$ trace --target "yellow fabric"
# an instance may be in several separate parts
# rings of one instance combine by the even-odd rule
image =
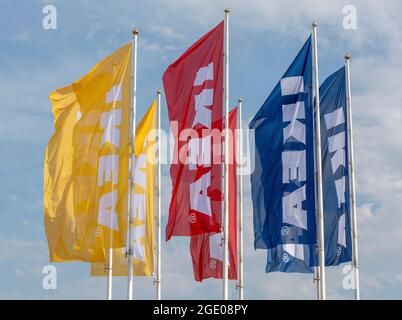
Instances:
[[[132,239],[134,275],[139,276],[152,276],[154,269],[154,188],[156,152],[156,101],[154,101],[144,117],[138,125],[136,129],[135,148],[135,155],[132,160],[132,176],[134,184],[130,199],[130,206],[134,213],[134,221],[131,227]],[[125,248],[113,250],[113,266],[112,270],[113,276],[127,276],[128,272],[128,261]],[[107,271],[104,264],[100,263],[93,263],[91,269],[91,276],[107,276]]]
[[[90,262],[105,261],[105,248],[120,248],[124,246],[126,235],[128,180],[130,121],[131,43],[119,49],[98,64],[86,75],[67,87],[55,90],[49,97],[52,104],[55,121],[55,131],[46,148],[44,171],[44,206],[45,226],[49,247],[50,261],[55,262],[80,260]]]

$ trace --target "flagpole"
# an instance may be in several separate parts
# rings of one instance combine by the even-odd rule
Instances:
[[[228,207],[229,203],[228,180],[228,172],[229,150],[229,13],[229,9],[225,9],[224,12],[225,16],[224,23],[224,62],[225,66],[224,85],[224,97],[225,119],[225,155],[224,170],[225,168],[224,177],[225,181],[224,186],[225,187],[224,194],[224,221],[223,244],[224,248],[223,275],[223,300],[228,300],[228,270],[229,262],[228,264],[229,256],[228,248],[229,234],[229,212]]]
[[[137,85],[137,55],[138,39],[139,29],[135,28],[132,32],[133,36],[132,43],[133,41],[133,48],[134,54],[132,76],[132,93],[133,95],[132,104],[132,153],[130,159],[130,170],[129,175],[130,179],[129,194],[129,203],[132,191],[133,192],[134,185],[133,176],[133,165],[135,157],[135,147],[136,125],[136,107]],[[128,283],[127,300],[133,300],[133,282],[134,278],[133,269],[133,253],[132,240],[133,236],[131,228],[134,222],[134,208],[130,207],[129,212],[128,235],[129,240],[127,245],[128,249]]]
[[[161,149],[161,90],[157,90],[157,101],[158,123],[158,182],[157,197],[158,201],[157,222],[157,264],[156,281],[155,279],[156,287],[156,299],[161,301],[161,242],[162,244],[161,235]]]
[[[108,251],[108,255],[107,272],[107,300],[112,300],[112,270],[113,252],[113,248],[109,248]]]
[[[350,73],[350,54],[347,53],[345,54],[346,86],[347,117],[348,121],[348,133],[349,153],[348,151],[349,159],[350,185],[351,189],[350,196],[351,207],[352,227],[352,248],[353,254],[352,265],[354,273],[354,280],[355,300],[360,300],[359,272],[358,253],[357,225],[356,207],[355,194],[355,180],[354,157],[354,153],[352,121],[352,109],[351,96]]]
[[[326,294],[325,261],[324,228],[323,205],[322,178],[321,146],[320,121],[320,104],[319,91],[318,70],[317,27],[318,23],[314,22],[312,24],[313,55],[313,73],[315,97],[315,138],[315,147],[317,178],[317,200],[318,210],[318,244],[319,274],[319,292],[321,293],[320,300],[326,300]]]
[[[238,122],[239,134],[238,150],[239,154],[238,158],[239,178],[239,281],[238,285],[239,291],[239,300],[244,300],[244,274],[243,265],[244,257],[243,234],[243,228],[244,230],[243,221],[243,174],[242,169],[243,145],[242,117],[242,100],[240,97],[238,100],[238,108],[239,118]]]
[[[313,145],[314,152],[314,187],[315,193],[314,197],[315,201],[315,216],[317,222],[318,220],[318,215],[317,194],[317,176],[316,151],[315,142],[316,140],[315,121],[313,121],[313,136],[314,146]],[[318,266],[314,268],[314,276],[313,281],[316,285],[316,294],[317,300],[321,300],[320,283],[320,267]],[[317,248],[315,253],[318,255],[318,248]],[[312,101],[314,105],[314,96],[312,97],[313,101]],[[313,118],[314,116],[314,110],[312,110],[313,114]]]

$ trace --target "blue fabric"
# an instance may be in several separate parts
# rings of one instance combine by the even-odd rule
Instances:
[[[320,112],[322,156],[323,189],[324,211],[325,255],[326,257],[325,262],[327,266],[338,265],[341,263],[351,261],[352,257],[351,231],[350,224],[350,206],[349,177],[347,161],[348,157],[347,124],[346,93],[345,68],[343,67],[337,71],[326,79],[320,88]],[[338,185],[338,193],[335,186]]]
[[[312,71],[311,36],[262,106],[249,125],[250,129],[254,129],[255,143],[255,169],[251,176],[251,180],[254,220],[255,248],[268,249],[267,271],[313,272],[309,266],[314,265],[314,254],[317,240],[316,233],[314,171],[313,123],[312,98]],[[309,249],[304,251],[303,258],[308,260],[298,261],[300,256],[291,256],[292,246],[305,245]],[[291,81],[296,77],[303,80],[303,85],[293,92]],[[297,161],[294,167],[284,166],[285,154],[290,162]],[[292,155],[296,152],[304,153],[304,160],[298,160]],[[295,198],[302,200],[290,206]],[[300,135],[297,134],[297,128],[303,127]],[[283,245],[287,245],[288,251],[284,250]],[[299,222],[292,221],[300,218]],[[296,104],[300,107],[293,108]]]

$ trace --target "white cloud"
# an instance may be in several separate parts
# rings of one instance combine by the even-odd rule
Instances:
[[[181,40],[185,38],[185,37],[183,34],[179,33],[174,29],[168,26],[153,25],[149,28],[157,35],[161,35],[165,38],[169,40]]]

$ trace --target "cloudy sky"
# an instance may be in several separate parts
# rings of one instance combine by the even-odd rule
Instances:
[[[138,86],[138,112],[141,117],[161,84],[161,77],[166,67],[197,39],[222,20],[225,6],[231,9],[231,40],[230,99],[233,106],[240,95],[244,100],[245,118],[249,119],[255,114],[309,35],[311,22],[316,19],[319,24],[319,71],[321,80],[343,65],[343,54],[350,50],[351,56],[357,184],[358,219],[361,274],[361,295],[363,299],[402,299],[402,209],[402,125],[402,21],[398,14],[402,12],[402,2],[395,0],[302,1],[278,0],[219,1],[211,0],[135,0],[105,1],[85,0],[23,1],[2,0],[0,6],[0,216],[0,298],[45,299],[103,299],[106,295],[106,280],[90,278],[88,265],[81,263],[57,264],[58,290],[42,289],[43,267],[49,264],[47,245],[43,223],[43,157],[45,147],[53,131],[53,120],[48,95],[54,89],[69,84],[87,72],[101,59],[130,40],[130,29],[140,27]],[[315,288],[311,275],[264,273],[266,253],[253,250],[252,215],[248,176],[245,180],[245,297],[252,299],[315,299]],[[188,239],[174,238],[162,247],[162,297],[174,299],[220,299],[222,282],[212,279],[200,284],[193,280]],[[342,288],[342,267],[328,269],[327,294],[331,299],[353,298],[353,292]],[[135,278],[134,296],[140,299],[154,298],[155,289],[150,278]],[[53,4],[57,10],[57,30],[46,30],[42,28],[43,6]],[[353,5],[357,11],[357,30],[343,29],[344,5]],[[114,297],[124,299],[126,295],[126,279],[116,279],[114,283]],[[170,190],[170,179],[164,166],[163,190]],[[163,99],[163,127],[168,128],[166,106]],[[170,191],[163,194],[163,207],[168,208]],[[230,283],[230,296],[236,298],[235,283]],[[168,218],[166,210],[163,214],[163,226]]]

